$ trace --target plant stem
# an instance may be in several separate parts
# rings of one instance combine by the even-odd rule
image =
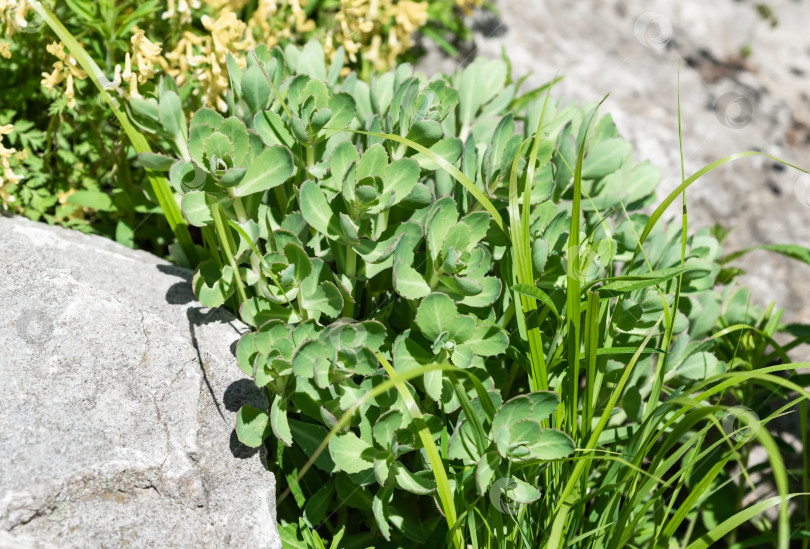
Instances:
[[[310,143],[306,148],[306,165],[308,169],[314,165],[315,161],[315,152],[314,145]],[[312,177],[307,169],[307,177]]]
[[[357,254],[353,247],[349,245],[346,247],[345,260],[345,275],[348,279],[350,286],[350,299],[345,300],[343,312],[343,316],[349,318],[354,318],[354,304],[353,299],[357,294],[356,289],[357,285],[356,276],[356,264]]]
[[[216,204],[212,209],[216,231],[223,253],[233,270],[235,280],[241,304],[247,302],[247,297],[243,282],[230,245],[231,237],[226,226],[223,218],[224,214],[220,205]]]

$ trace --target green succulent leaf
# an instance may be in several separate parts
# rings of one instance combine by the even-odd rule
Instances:
[[[208,307],[217,307],[223,305],[228,298],[234,293],[233,278],[233,269],[229,266],[225,266],[221,268],[212,260],[205,260],[199,267],[192,280],[192,285],[196,296],[200,303]]]
[[[190,224],[199,227],[209,226],[213,221],[213,216],[207,193],[199,191],[190,191],[182,199],[181,206],[184,216]]]
[[[287,417],[288,409],[288,401],[283,396],[279,395],[274,398],[271,406],[270,415],[270,421],[273,432],[277,439],[283,443],[288,447],[292,445],[293,440]]]
[[[252,163],[234,190],[236,196],[245,196],[255,193],[263,192],[283,184],[291,177],[294,171],[294,164],[292,154],[285,146],[275,145],[262,152]]]
[[[397,245],[394,253],[393,268],[393,283],[394,287],[399,294],[405,298],[413,300],[420,299],[431,293],[431,289],[422,276],[411,266],[414,258],[414,254],[411,247],[411,243],[404,239],[400,239]]]
[[[243,405],[237,413],[236,426],[236,431],[239,441],[248,446],[254,448],[260,447],[264,440],[270,436],[272,432],[270,417],[264,411],[248,405]]]
[[[361,473],[373,469],[374,464],[372,455],[373,451],[372,446],[352,433],[344,433],[333,436],[329,442],[329,452],[335,465],[342,471],[352,474],[355,473]]]

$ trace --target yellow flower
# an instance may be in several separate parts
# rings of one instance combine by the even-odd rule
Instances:
[[[427,2],[417,2],[406,0],[402,0],[396,5],[397,9],[395,19],[398,25],[403,31],[409,35],[425,25],[428,19],[427,9],[428,5]]]
[[[31,9],[30,5],[28,4],[27,0],[0,0],[0,23],[5,29],[6,36],[12,36],[17,29],[23,29],[28,25],[27,16]]]
[[[155,75],[156,71],[155,64],[160,56],[161,50],[161,46],[151,42],[146,38],[143,30],[137,29],[131,39],[134,60],[137,66],[139,83],[145,83]]]
[[[67,99],[67,107],[74,108],[76,103],[75,98],[74,79],[83,80],[87,78],[87,74],[79,68],[78,63],[73,56],[65,52],[63,44],[54,42],[46,47],[47,51],[59,59],[52,65],[54,70],[50,73],[42,73],[43,79],[41,83],[44,87],[52,90],[65,81],[65,90],[64,94]]]
[[[190,3],[185,0],[180,0],[176,4],[176,0],[167,0],[167,10],[162,15],[162,19],[170,19],[176,17],[178,17],[180,24],[187,25],[192,22],[192,10],[198,10],[201,6],[199,0],[191,0]]]
[[[7,148],[2,144],[3,136],[10,134],[13,130],[13,125],[8,124],[0,127],[0,168],[2,168],[2,175],[0,175],[0,195],[5,203],[13,200],[2,187],[6,184],[16,184],[22,180],[22,176],[18,175],[13,172],[10,164],[10,160],[17,151],[13,148]]]
[[[0,56],[5,57],[3,58],[9,59],[11,58],[10,43],[7,41],[0,41]]]

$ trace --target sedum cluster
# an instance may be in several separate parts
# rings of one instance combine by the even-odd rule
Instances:
[[[604,312],[597,328],[611,349],[593,364],[599,380],[616,379],[631,356],[652,336],[651,351],[638,356],[626,401],[609,416],[608,429],[639,421],[654,385],[658,349],[672,339],[664,380],[669,385],[697,383],[751,358],[712,333],[723,327],[762,322],[760,312],[747,306],[746,293],[716,285],[722,276],[720,244],[707,230],[687,239],[682,250],[680,226],[653,223],[639,210],[651,204],[661,174],[649,162],[634,162],[630,145],[619,136],[610,117],[594,118],[596,108],[546,104],[537,93],[519,96],[504,61],[478,61],[453,75],[428,78],[404,64],[365,83],[340,63],[325,64],[322,44],[312,41],[303,48],[258,48],[243,68],[228,58],[229,80],[236,93],[230,117],[204,107],[187,120],[172,82],[162,82],[159,100],[134,100],[131,114],[142,129],[173,145],[172,155],[141,154],[143,165],[166,172],[189,223],[200,228],[208,256],[192,277],[195,295],[207,307],[230,305],[252,329],[241,338],[236,351],[238,364],[268,396],[266,407],[242,406],[236,432],[244,445],[268,448],[293,495],[279,510],[280,518],[302,516],[304,527],[347,525],[347,539],[366,531],[400,544],[424,543],[447,532],[446,518],[434,512],[437,504],[448,510],[429,448],[441,446],[456,504],[464,509],[499,489],[508,507],[533,504],[549,486],[543,464],[571,455],[575,447],[567,424],[548,424],[561,402],[558,395],[530,384],[530,334],[538,330],[550,388],[565,391],[572,382],[566,339],[567,292],[575,291]],[[581,234],[570,234],[576,166],[581,162]],[[517,254],[524,252],[529,283],[518,284]],[[280,528],[289,543],[303,533],[294,522]],[[678,295],[678,310],[665,329],[660,320]],[[332,508],[357,508],[358,516],[326,516]],[[408,377],[397,390],[382,390],[394,375]],[[520,252],[514,227],[524,223],[526,243]],[[643,255],[636,250],[642,232],[646,241]]]

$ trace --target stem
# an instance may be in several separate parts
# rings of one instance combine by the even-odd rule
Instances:
[[[248,218],[246,212],[242,203],[241,198],[233,196],[232,192],[229,192],[234,199],[233,206],[234,206],[234,210],[237,216],[238,221],[243,224],[247,222]]]
[[[232,252],[230,243],[231,237],[227,230],[227,228],[223,219],[224,214],[220,205],[216,203],[212,209],[215,227],[220,246],[233,271],[241,304],[247,302],[247,297],[243,282],[239,270]]]
[[[413,421],[416,426],[437,485],[437,491],[449,530],[453,531],[452,539],[455,549],[464,549],[464,539],[460,529],[456,528],[457,516],[455,506],[446,471],[442,459],[428,428],[418,405],[399,374],[383,356],[378,354],[378,359],[388,375],[395,384],[397,390],[405,403]]]
[[[309,168],[313,166],[315,162],[315,152],[314,145],[310,143],[306,148],[306,159],[307,173],[307,177],[311,177],[309,172]]]
[[[354,305],[353,298],[357,295],[355,290],[357,285],[356,276],[356,264],[357,254],[352,246],[346,246],[345,263],[345,276],[349,279],[350,289],[350,299],[345,300],[343,312],[343,316],[349,318],[354,318]]]

